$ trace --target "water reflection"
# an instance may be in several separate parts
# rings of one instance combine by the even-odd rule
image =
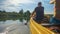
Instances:
[[[20,22],[23,22],[23,18],[21,16],[19,19]]]
[[[29,21],[27,18],[22,18],[21,16],[20,18],[0,18],[0,33],[4,32],[4,30],[6,30],[5,33],[7,30],[10,30],[10,27],[11,29],[15,29],[15,27],[17,28],[18,27],[18,25],[23,25]],[[12,28],[12,27],[14,27]],[[8,29],[7,28],[8,28]],[[7,29],[7,30],[6,29]]]
[[[30,19],[19,17],[21,18],[0,18],[0,24],[5,24],[6,22],[11,23],[13,21],[17,21],[18,19],[18,21],[23,23],[23,22],[27,23],[29,20]]]

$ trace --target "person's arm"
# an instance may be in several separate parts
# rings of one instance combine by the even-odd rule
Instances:
[[[42,7],[42,16],[44,16],[44,7]]]
[[[44,6],[43,8],[43,15],[44,13]]]
[[[34,17],[36,13],[36,7],[35,9],[31,15],[31,17]]]
[[[30,17],[34,17],[35,16],[35,12],[34,10]]]
[[[36,14],[35,13],[35,11],[33,11],[32,15]]]

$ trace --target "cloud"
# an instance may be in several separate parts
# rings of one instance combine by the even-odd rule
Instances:
[[[29,5],[27,4],[31,4],[35,3],[34,0],[0,0],[0,9],[1,9],[5,10],[3,9],[8,10],[6,9],[12,10],[16,10],[18,9],[16,8],[21,9],[18,7],[23,6],[24,3],[26,6],[26,4]]]
[[[42,2],[43,5],[45,9],[45,10],[47,14],[47,11],[51,12],[50,11],[52,12],[53,10],[52,6],[53,8],[53,6],[49,4],[49,1],[51,0],[0,0],[0,10],[5,10],[10,12],[14,11],[18,11],[22,9],[27,10],[33,11],[35,7],[36,7],[38,2]],[[49,9],[49,7],[50,7],[50,8]]]
[[[32,0],[6,0],[2,3],[0,3],[0,4],[11,5],[15,5],[16,6],[20,4],[27,4],[34,3],[34,1]]]

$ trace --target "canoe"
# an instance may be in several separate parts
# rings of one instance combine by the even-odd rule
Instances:
[[[36,23],[31,17],[30,22],[30,30],[31,34],[56,34],[52,31],[51,31],[45,27],[40,24]]]

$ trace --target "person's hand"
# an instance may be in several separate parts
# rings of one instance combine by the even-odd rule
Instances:
[[[32,17],[32,18],[36,16],[36,13],[32,14],[31,13],[30,18]]]
[[[34,15],[30,15],[30,18],[36,17]]]
[[[33,15],[30,15],[30,19],[32,16]]]

